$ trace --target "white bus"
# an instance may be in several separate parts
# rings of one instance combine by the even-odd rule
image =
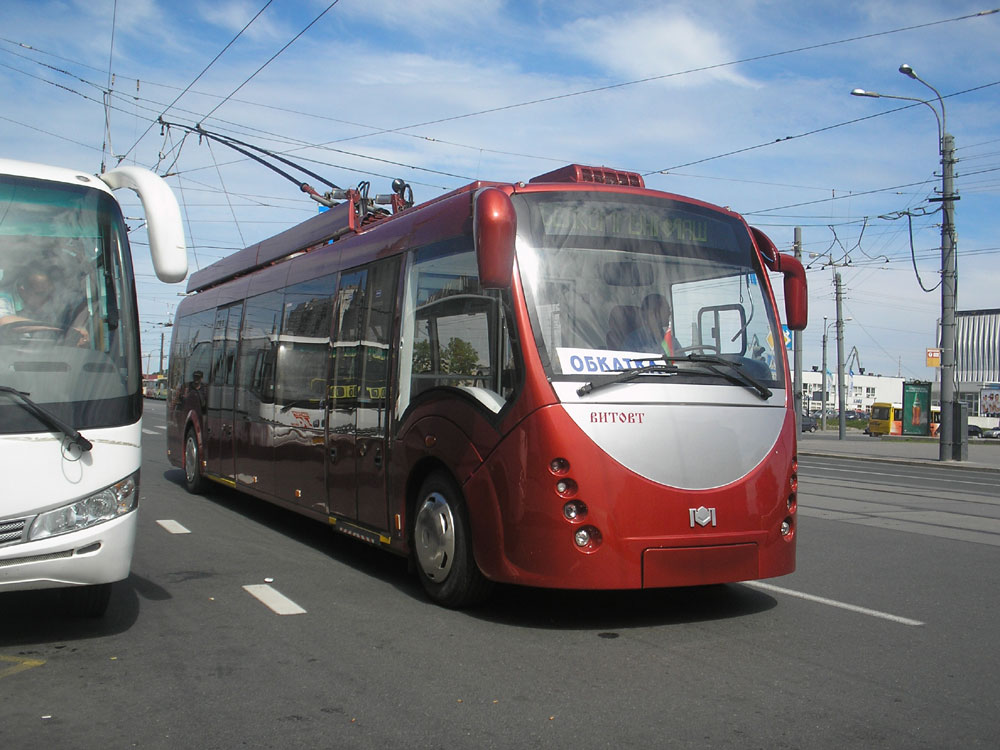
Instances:
[[[153,172],[125,166],[98,176],[43,165],[0,159],[0,472],[5,486],[0,496],[0,592],[62,587],[69,611],[97,618],[107,609],[112,583],[129,576],[135,534],[141,457],[142,375],[134,274],[124,219],[111,190],[127,186],[138,194],[144,208],[153,263],[158,277],[165,282],[182,281],[188,270],[179,207],[167,184]]]

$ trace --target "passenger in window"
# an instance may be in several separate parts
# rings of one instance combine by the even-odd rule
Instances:
[[[643,299],[639,312],[636,329],[626,338],[625,345],[631,350],[647,352],[658,352],[662,351],[669,355],[674,353],[674,344],[670,306],[665,297],[658,293],[651,293]]]
[[[203,372],[199,370],[192,373],[192,379],[188,386],[188,393],[193,394],[197,396],[202,405],[204,405],[206,399],[203,378]]]
[[[53,340],[57,338],[77,346],[88,346],[90,342],[89,334],[77,319],[65,327],[62,323],[66,312],[66,305],[60,305],[56,298],[56,285],[45,271],[37,270],[26,273],[16,284],[16,292],[21,301],[20,309],[17,314],[0,317],[0,330],[6,329],[6,333],[22,334],[26,337]]]

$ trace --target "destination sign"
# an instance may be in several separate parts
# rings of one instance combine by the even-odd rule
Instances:
[[[537,205],[545,235],[561,235],[622,238],[693,244],[711,244],[723,247],[732,245],[732,231],[728,226],[697,214],[640,204],[581,201],[568,202],[558,201],[540,201]]]

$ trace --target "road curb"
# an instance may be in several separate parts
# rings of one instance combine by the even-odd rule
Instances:
[[[977,463],[972,463],[965,461],[942,462],[938,460],[929,459],[909,458],[859,454],[805,450],[799,449],[798,456],[822,457],[827,458],[847,458],[859,460],[877,461],[916,466],[935,466],[950,469],[963,469],[994,473],[1000,473],[1000,467],[994,467]]]

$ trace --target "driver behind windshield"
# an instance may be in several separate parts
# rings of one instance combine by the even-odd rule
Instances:
[[[15,287],[16,292],[21,301],[20,309],[13,315],[0,316],[0,331],[15,330],[27,335],[42,334],[41,338],[46,338],[45,332],[60,332],[60,336],[70,343],[74,343],[78,346],[88,346],[89,336],[86,330],[75,321],[65,326],[61,324],[66,311],[56,300],[56,286],[46,271],[36,270],[27,272],[20,278]]]

